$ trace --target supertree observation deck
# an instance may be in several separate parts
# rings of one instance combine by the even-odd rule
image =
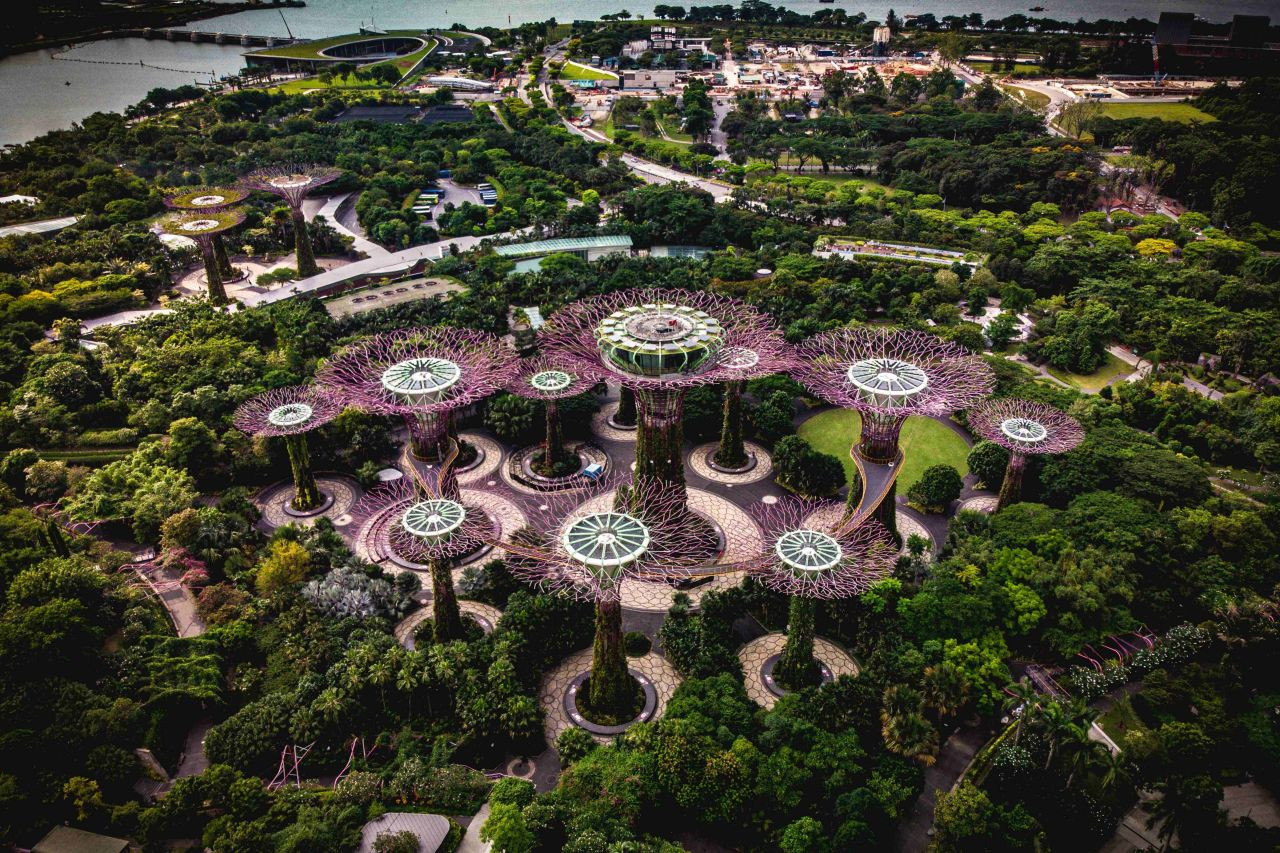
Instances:
[[[893,467],[886,485],[863,482],[863,514],[879,505],[881,522],[890,530],[894,530],[894,485],[900,461],[899,435],[903,423],[910,415],[943,416],[968,407],[991,392],[995,378],[987,364],[964,347],[921,331],[861,327],[837,330],[814,337],[800,346],[795,377],[817,396],[833,404],[858,411],[862,418],[861,434],[852,448],[855,461]],[[866,465],[858,464],[866,479]]]
[[[217,211],[240,204],[247,199],[249,191],[238,188],[223,188],[201,187],[187,190],[167,196],[164,200],[165,205],[171,209],[185,211]],[[218,234],[211,239],[220,274],[224,282],[231,281],[243,276],[231,265],[222,236]]]
[[[750,562],[748,570],[770,589],[791,597],[786,644],[771,673],[782,686],[795,689],[818,682],[819,668],[814,658],[815,601],[848,598],[861,594],[892,572],[898,555],[888,531],[876,520],[852,520],[839,502],[786,499],[765,508],[759,517],[766,544],[758,557]]]
[[[451,412],[488,397],[508,384],[517,365],[498,337],[482,332],[443,326],[402,330],[377,335],[352,343],[330,359],[317,372],[317,382],[334,393],[344,404],[375,414],[402,416],[409,429],[413,456],[420,460],[451,462],[459,447],[450,434]]]
[[[768,317],[742,302],[708,293],[666,289],[642,289],[617,292],[571,304],[552,315],[542,330],[545,351],[552,357],[600,370],[634,392],[638,406],[636,457],[636,481],[653,479],[684,490],[682,412],[685,390],[696,385],[741,381],[762,375],[789,370],[793,364],[792,352]]]
[[[214,247],[214,239],[224,232],[239,226],[246,219],[243,211],[232,209],[190,210],[174,212],[158,221],[157,226],[161,232],[194,240],[200,248],[205,268],[209,299],[213,305],[225,305],[228,301]]]
[[[270,390],[251,398],[240,405],[233,416],[234,425],[244,433],[258,437],[283,437],[289,457],[295,486],[295,495],[290,504],[295,511],[307,513],[321,507],[325,501],[312,470],[305,434],[324,425],[341,413],[343,405],[338,399],[314,386],[301,385]]]
[[[1077,420],[1048,404],[1013,398],[984,400],[968,412],[968,422],[971,429],[984,439],[997,443],[1010,452],[1009,461],[999,494],[996,511],[1019,499],[1027,457],[1031,455],[1048,455],[1068,452],[1083,440],[1084,432]]]
[[[628,672],[623,646],[621,594],[624,581],[635,580],[675,585],[707,569],[720,554],[724,544],[707,540],[704,524],[685,508],[683,491],[653,479],[634,478],[630,481],[608,480],[584,488],[547,497],[544,511],[531,516],[531,529],[497,544],[508,553],[508,564],[513,574],[542,589],[596,604],[596,629],[591,670],[587,693],[590,708],[610,716],[627,708],[636,688]],[[724,536],[733,536],[736,531],[726,530]]]
[[[253,171],[241,179],[240,183],[246,189],[271,193],[283,199],[289,207],[294,231],[298,274],[303,278],[319,273],[302,209],[302,202],[310,192],[337,179],[342,173],[341,169],[310,164],[293,163],[267,167]]]
[[[583,365],[570,365],[564,361],[539,355],[521,362],[518,370],[505,389],[518,396],[543,401],[545,410],[545,432],[541,450],[530,462],[536,472],[545,477],[560,477],[578,471],[579,459],[566,448],[558,406],[558,401],[585,393],[602,380],[600,370],[584,369]]]
[[[402,568],[427,568],[431,577],[433,598],[433,636],[440,642],[463,638],[463,627],[450,569],[457,560],[479,553],[499,535],[494,522],[480,509],[466,506],[461,500],[434,492],[429,484],[414,477],[405,477],[377,487],[365,494],[352,510],[352,529],[359,531],[359,539],[370,543],[374,558],[386,558]]]

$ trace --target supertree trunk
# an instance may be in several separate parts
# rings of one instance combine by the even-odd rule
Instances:
[[[597,600],[592,665],[588,700],[590,707],[597,712],[617,713],[628,708],[634,690],[633,681],[628,671],[623,643],[621,600],[609,598]]]
[[[723,467],[734,469],[744,467],[748,461],[743,439],[742,409],[741,400],[744,382],[740,381],[727,381],[724,390],[724,396],[722,426],[720,444],[715,456],[715,463]]]
[[[899,454],[899,437],[901,428],[905,420],[904,416],[890,415],[872,412],[867,412],[862,415],[862,424],[858,447],[858,451],[865,460],[881,464],[894,462]]]
[[[304,215],[301,206],[291,209],[291,217],[295,238],[296,260],[299,279],[319,274],[320,270],[316,262]]]
[[[447,450],[446,446],[449,439],[449,418],[446,414],[428,413],[405,415],[405,421],[410,433],[411,451],[416,458],[422,461],[434,462],[443,459]]]
[[[219,233],[212,236],[213,246],[220,273],[224,280],[234,277],[235,271],[229,259],[224,239],[223,234]]]
[[[683,492],[685,488],[683,461],[683,389],[647,389],[637,392],[638,412],[635,477],[638,481],[644,479],[666,485]]]
[[[545,437],[543,451],[542,464],[549,469],[566,460],[568,456],[564,443],[562,425],[556,400],[545,400]]]
[[[305,512],[319,506],[323,500],[311,467],[307,442],[305,434],[284,435],[284,439],[290,462],[295,488],[295,495],[290,505],[296,510]]]
[[[436,642],[448,642],[464,638],[464,632],[451,572],[446,561],[441,559],[435,559],[430,562],[433,600],[433,637]]]
[[[902,546],[902,539],[896,525],[896,480],[888,489],[882,501],[876,509],[874,516],[886,530],[897,546]]]
[[[786,644],[774,669],[774,679],[788,689],[795,690],[818,683],[820,679],[818,666],[814,659],[814,634],[816,607],[815,600],[801,596],[793,596],[790,602]]]
[[[1012,451],[1006,470],[999,493],[996,511],[1000,511],[1010,504],[1016,502],[1020,499],[1022,485],[1026,464],[1026,455]]]
[[[225,305],[228,300],[213,248],[211,240],[201,239],[199,243],[206,273],[208,295],[211,303],[216,306]]]
[[[636,396],[632,389],[625,386],[620,389],[619,407],[614,416],[615,423],[625,426],[635,426],[637,421],[637,413]]]

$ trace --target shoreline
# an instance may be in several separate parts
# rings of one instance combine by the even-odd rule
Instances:
[[[305,0],[266,0],[266,2],[207,3],[189,8],[178,8],[158,22],[149,24],[122,24],[64,34],[48,38],[5,45],[0,45],[0,59],[41,50],[69,47],[90,42],[123,38],[141,38],[146,30],[162,30],[194,22],[247,11],[295,8],[306,8]]]

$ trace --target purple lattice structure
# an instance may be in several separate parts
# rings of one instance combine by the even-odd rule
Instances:
[[[372,557],[391,560],[401,566],[415,568],[448,562],[478,552],[500,534],[494,522],[481,510],[424,489],[423,484],[408,476],[378,486],[364,494],[351,510],[352,526]]]
[[[892,462],[899,456],[898,437],[902,424],[909,415],[943,416],[968,407],[991,392],[994,384],[993,371],[978,357],[960,345],[920,331],[859,327],[824,333],[800,345],[795,377],[816,395],[838,406],[858,410],[863,416],[862,434],[858,446],[862,457],[874,462]]]
[[[312,190],[336,180],[342,173],[341,169],[312,164],[294,163],[287,163],[260,168],[244,176],[239,183],[249,189],[271,193],[285,200],[291,208],[300,208],[303,200]]]
[[[336,180],[341,174],[341,170],[322,166],[299,164],[284,164],[259,169],[241,178],[240,185],[247,189],[267,192],[282,198],[289,207],[295,237],[296,267],[300,278],[306,278],[319,273],[302,208],[303,201],[312,190]]]
[[[508,565],[513,574],[541,589],[592,602],[618,603],[625,579],[655,582],[673,586],[706,570],[719,557],[722,547],[704,520],[686,510],[683,492],[652,480],[629,480],[618,478],[605,480],[571,491],[545,496],[542,511],[530,513],[530,528],[496,545],[509,553]],[[725,537],[733,536],[735,531],[724,530]]]
[[[837,502],[787,498],[765,508],[758,517],[765,539],[764,551],[745,567],[771,589],[789,596],[813,599],[841,599],[859,595],[892,572],[899,554],[884,526],[873,520],[859,521],[850,516],[845,506]]]
[[[1009,451],[1010,458],[1000,490],[997,511],[1019,498],[1027,456],[1065,453],[1078,445],[1084,439],[1084,431],[1078,421],[1053,406],[1038,402],[1013,398],[986,400],[969,410],[968,422],[971,429],[984,439],[997,443]]]
[[[376,335],[350,344],[320,368],[316,381],[348,405],[371,413],[402,416],[410,431],[414,454],[421,459],[443,459],[448,430],[449,413],[489,396],[507,385],[517,364],[497,337],[483,332],[441,326],[410,329]]]
[[[542,355],[522,360],[518,364],[518,369],[507,385],[506,390],[521,397],[546,401],[555,401],[584,393],[601,381],[603,377],[600,371],[590,366]]]
[[[667,289],[635,289],[599,296],[568,305],[551,316],[541,331],[545,351],[557,360],[598,370],[634,391],[638,406],[636,479],[658,479],[684,493],[682,413],[684,392],[688,387],[721,382],[733,383],[770,373],[787,372],[794,366],[794,354],[770,318],[743,302],[710,293]]]
[[[158,221],[155,226],[163,233],[192,239],[200,249],[206,272],[206,280],[210,301],[216,305],[223,305],[228,301],[215,248],[215,240],[219,239],[221,234],[242,224],[246,217],[244,211],[232,208],[179,209]]]
[[[342,401],[332,394],[314,385],[298,385],[269,390],[247,400],[239,406],[233,416],[233,422],[237,429],[249,435],[271,437],[296,435],[316,429],[334,419],[344,408]]]

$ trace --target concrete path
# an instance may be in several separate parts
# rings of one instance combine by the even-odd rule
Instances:
[[[922,792],[898,825],[894,849],[908,853],[919,853],[928,847],[934,819],[934,809],[938,792],[952,789],[988,737],[985,731],[975,728],[961,728],[943,743],[935,763],[926,770]]]
[[[206,717],[196,722],[188,733],[183,752],[179,760],[175,778],[199,775],[209,768],[210,763],[205,753],[204,744],[205,738],[212,725],[212,721]]]
[[[489,804],[486,802],[476,814],[468,826],[457,849],[457,853],[488,853],[492,846],[490,842],[482,842],[479,837],[480,829],[488,818],[490,810]]]
[[[391,254],[388,250],[340,222],[339,210],[351,197],[353,193],[345,193],[328,198],[323,205],[313,211],[307,211],[308,219],[313,221],[318,217],[324,217],[336,232],[353,239],[353,249],[366,255],[371,258],[380,257],[385,257]]]

